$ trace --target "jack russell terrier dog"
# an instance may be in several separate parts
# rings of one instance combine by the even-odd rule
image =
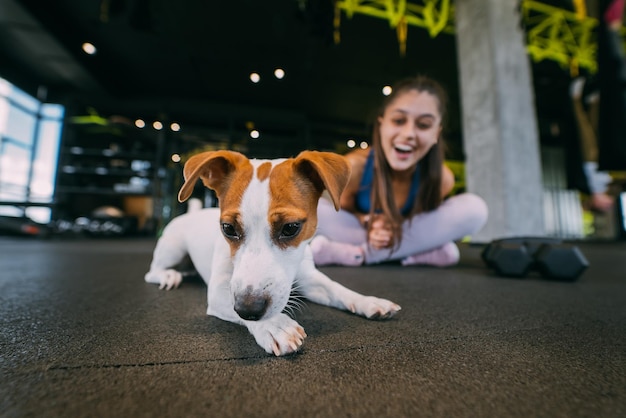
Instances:
[[[372,319],[390,318],[402,308],[389,300],[359,294],[333,281],[315,267],[309,243],[316,231],[318,201],[325,189],[338,211],[340,196],[350,176],[350,167],[342,156],[329,152],[304,151],[295,158],[268,160],[249,159],[240,153],[229,151],[202,152],[190,158],[184,167],[184,182],[178,196],[180,203],[189,198],[199,177],[205,186],[215,191],[219,201],[219,208],[208,208],[182,215],[170,221],[157,243],[149,271],[145,276],[145,282],[159,284],[161,289],[178,288],[183,275],[175,269],[188,256],[208,287],[208,315],[245,326],[264,350],[277,356],[289,354],[298,351],[306,336],[304,329],[284,312],[290,302],[292,291],[313,302],[348,311]]]

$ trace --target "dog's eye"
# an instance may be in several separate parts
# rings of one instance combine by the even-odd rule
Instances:
[[[222,231],[225,237],[226,237],[233,240],[239,240],[240,236],[233,225],[228,223],[222,223],[221,225]]]
[[[283,239],[288,238],[292,238],[294,237],[300,232],[302,224],[301,222],[292,222],[284,225],[283,226],[280,234],[280,238]]]

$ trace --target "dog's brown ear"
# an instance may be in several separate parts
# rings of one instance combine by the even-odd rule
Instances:
[[[208,151],[192,156],[185,164],[183,172],[185,181],[180,190],[178,196],[178,201],[183,202],[189,198],[193,191],[196,181],[200,178],[205,186],[215,191],[219,198],[223,189],[224,182],[228,175],[238,166],[248,160],[245,156],[237,152],[231,151]]]
[[[294,167],[310,179],[321,194],[325,188],[330,196],[336,210],[340,210],[340,197],[348,182],[351,172],[351,167],[344,156],[330,152],[308,151],[303,151],[295,158]]]

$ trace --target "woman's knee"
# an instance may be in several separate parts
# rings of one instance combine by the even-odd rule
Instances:
[[[480,230],[487,222],[489,212],[488,207],[484,199],[477,195],[472,193],[465,193],[458,196],[463,199],[462,204],[465,221],[472,231],[471,233],[474,233]]]
[[[335,209],[333,205],[329,200],[324,198],[320,198],[318,202],[317,213],[318,213],[318,217],[326,217],[334,215],[337,211]]]
[[[317,230],[319,234],[325,235],[326,230],[335,223],[335,219],[337,215],[332,204],[322,197],[319,201],[317,211]]]
[[[323,198],[318,202],[317,219],[317,235],[322,235],[334,241],[338,241],[357,245],[365,241],[366,232],[359,223],[357,218],[352,214],[343,210],[336,211],[331,202]]]

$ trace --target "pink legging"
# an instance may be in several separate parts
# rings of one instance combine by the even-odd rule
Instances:
[[[431,250],[440,247],[449,242],[455,241],[478,232],[487,221],[488,209],[483,199],[476,195],[469,193],[464,193],[447,198],[436,210],[417,215],[403,223],[403,240],[392,254],[389,249],[375,250],[367,246],[367,232],[352,213],[342,210],[337,212],[330,201],[324,198],[320,199],[318,207],[318,220],[317,235],[322,235],[332,241],[346,243],[361,246],[365,253],[365,264],[374,264],[391,260],[400,260],[408,256]]]

